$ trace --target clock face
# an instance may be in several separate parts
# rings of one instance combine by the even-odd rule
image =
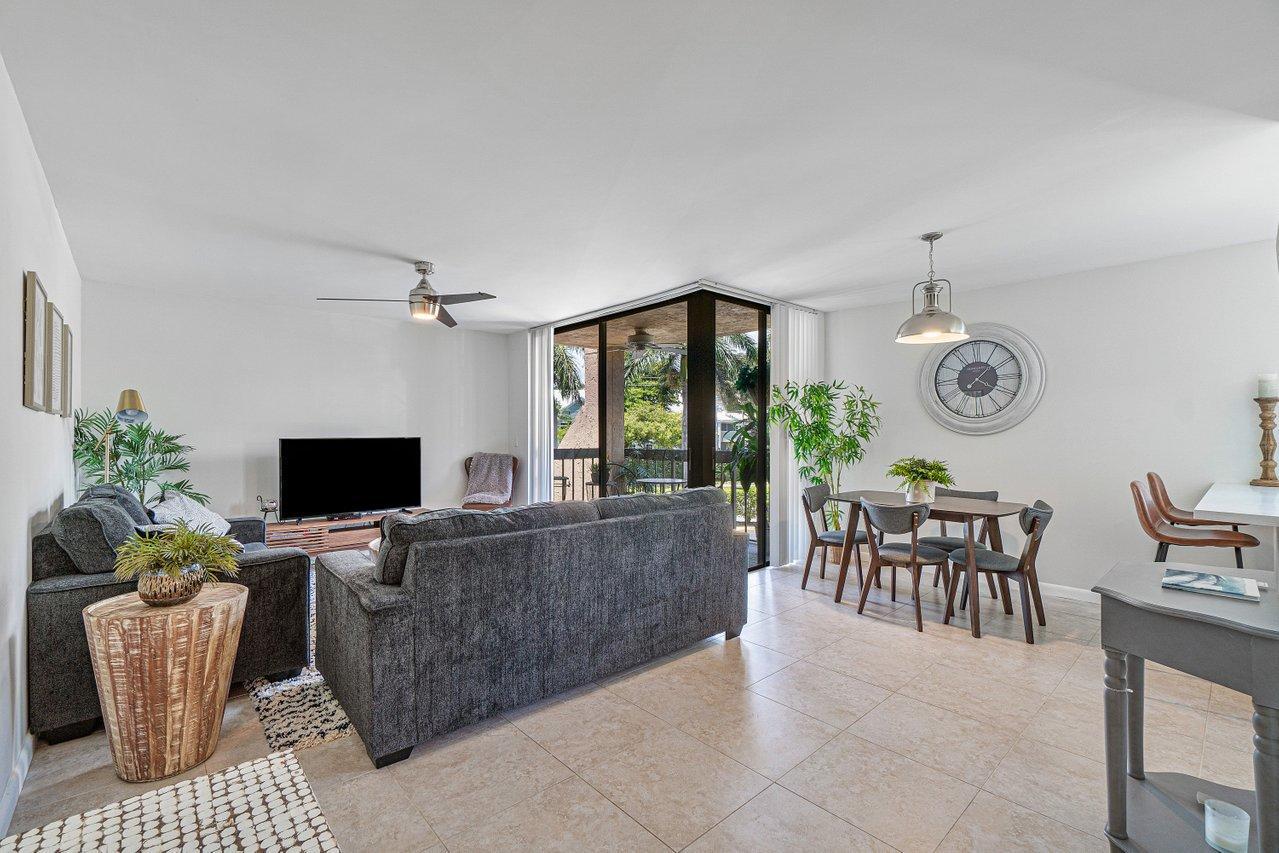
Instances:
[[[960,417],[971,419],[987,418],[1002,412],[1015,402],[1022,388],[1023,371],[1017,356],[1007,347],[994,340],[970,339],[950,349],[940,361],[935,370],[934,385],[938,400],[951,412]]]

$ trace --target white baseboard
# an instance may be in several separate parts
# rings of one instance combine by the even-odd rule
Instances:
[[[1067,599],[1099,604],[1100,600],[1100,595],[1088,589],[1043,582],[1041,581],[1039,585],[1042,591],[1048,594]]]
[[[15,753],[13,765],[0,795],[0,836],[7,835],[10,824],[30,766],[34,747],[34,738],[28,733],[24,733]]]

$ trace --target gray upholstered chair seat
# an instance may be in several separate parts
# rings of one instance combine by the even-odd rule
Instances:
[[[911,548],[909,543],[890,543],[879,546],[878,552],[882,561],[891,564],[909,564],[911,556]],[[947,551],[919,544],[916,550],[916,558],[918,563],[925,564],[942,563],[948,559]]]
[[[976,550],[974,556],[976,565],[979,570],[997,572],[1012,572],[1018,569],[1021,562],[1019,557],[984,548]],[[950,556],[951,561],[957,564],[966,565],[967,559],[966,548],[960,548],[951,551]]]
[[[948,536],[927,536],[918,538],[919,545],[926,545],[930,547],[940,549],[949,553],[957,549],[966,549],[966,541],[964,537]],[[979,542],[974,543],[979,550],[988,547]]]
[[[835,531],[818,531],[818,539],[823,542],[843,546],[846,542],[846,530],[837,530]],[[854,533],[854,541],[859,544],[866,544],[868,540],[865,532],[859,530]]]

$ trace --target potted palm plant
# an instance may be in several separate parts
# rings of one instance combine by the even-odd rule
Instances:
[[[171,606],[189,601],[198,593],[206,581],[216,582],[218,573],[234,577],[239,569],[235,557],[243,549],[239,542],[229,536],[213,534],[207,526],[191,527],[186,521],[180,521],[158,532],[135,533],[117,549],[115,575],[122,580],[137,579],[139,597],[144,603],[154,606]]]
[[[895,461],[887,470],[887,475],[899,479],[899,488],[904,489],[908,501],[914,503],[928,503],[934,500],[935,485],[952,486],[955,482],[944,461],[917,457],[904,457]]]
[[[878,402],[861,386],[848,387],[844,382],[815,382],[802,385],[790,380],[783,386],[773,386],[769,418],[784,428],[790,437],[801,477],[815,484],[825,483],[833,494],[840,491],[841,478],[845,470],[863,459],[870,439],[879,432]],[[830,529],[837,530],[842,526],[839,505],[833,502],[827,506],[827,522]]]

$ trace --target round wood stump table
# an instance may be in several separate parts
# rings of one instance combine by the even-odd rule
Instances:
[[[237,584],[206,585],[195,598],[179,606],[155,607],[144,604],[134,591],[86,606],[83,613],[99,697],[117,776],[126,781],[153,781],[179,773],[207,760],[217,745],[248,594],[247,587]]]

